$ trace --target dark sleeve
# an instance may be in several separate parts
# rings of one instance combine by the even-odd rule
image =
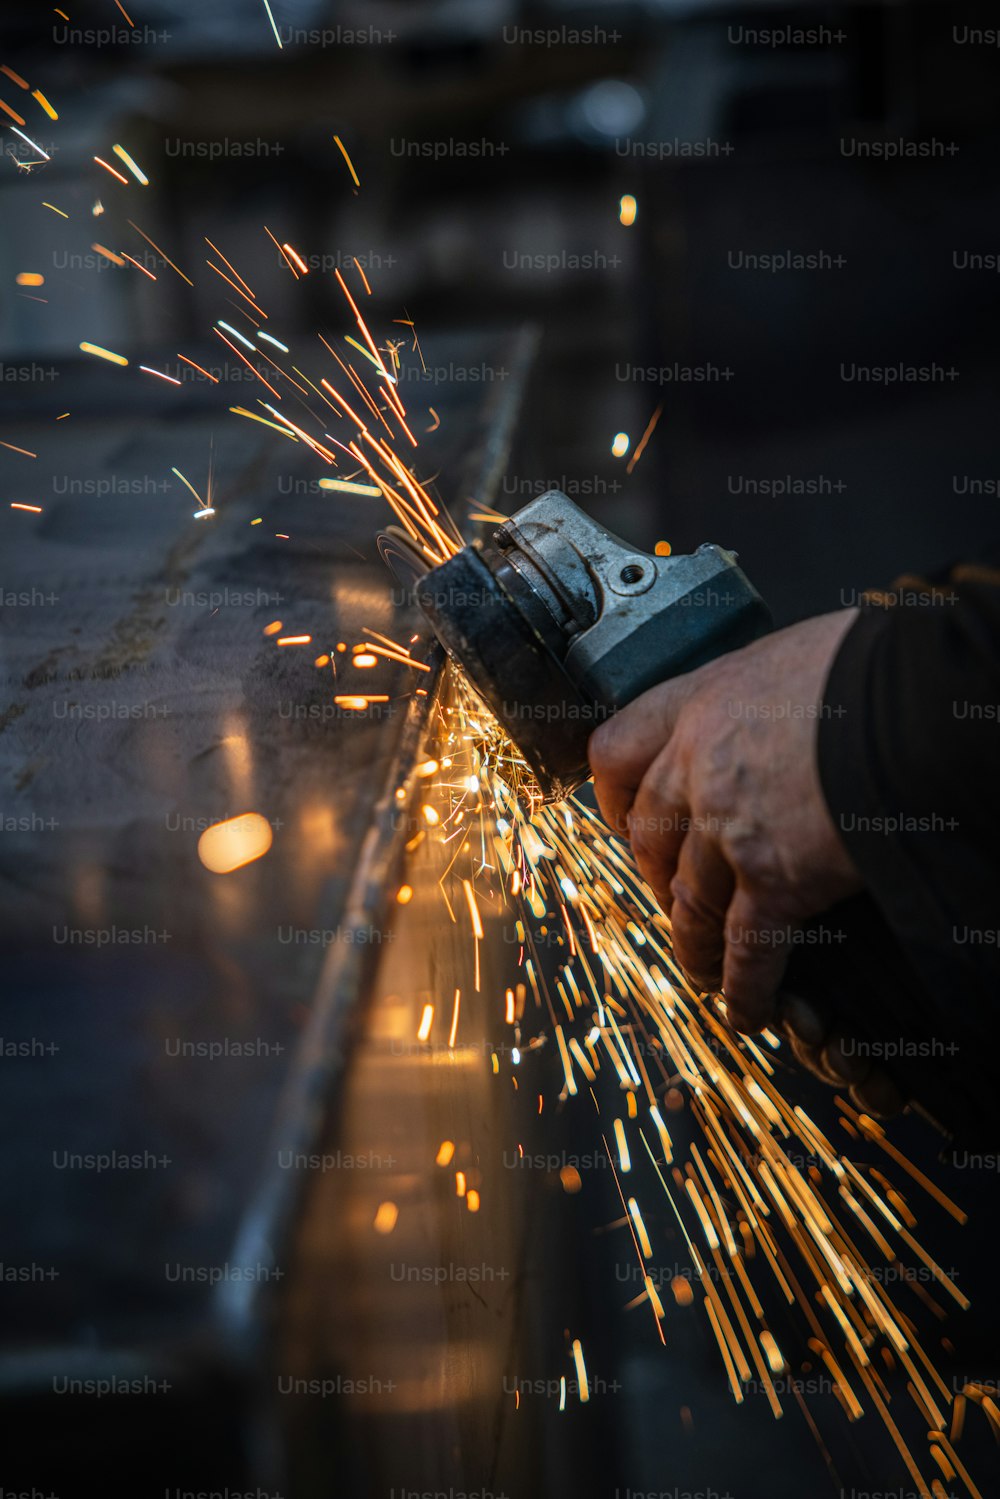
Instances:
[[[869,891],[894,932],[933,983],[974,985],[979,997],[1000,1003],[1000,568],[962,564],[936,579],[903,578],[886,594],[869,596],[843,641],[826,683],[818,736],[818,762],[822,788],[834,822]]]

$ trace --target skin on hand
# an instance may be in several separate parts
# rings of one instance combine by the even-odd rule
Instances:
[[[835,828],[819,780],[816,745],[822,693],[834,656],[858,612],[852,609],[813,618],[770,635],[685,675],[651,689],[599,727],[589,739],[589,755],[599,807],[611,828],[629,837],[638,868],[671,920],[675,955],[694,984],[705,992],[723,990],[733,1025],[750,1032],[776,1022],[776,997],[798,925],[862,888],[862,881]],[[863,1105],[884,1113],[894,1100],[881,1092],[884,1076],[851,1077],[837,1035],[801,1002],[784,1019],[796,1037],[796,1054],[827,1079],[855,1085]],[[796,1031],[794,1014],[801,1019],[805,1034]]]

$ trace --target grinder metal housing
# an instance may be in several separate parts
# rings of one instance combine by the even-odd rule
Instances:
[[[491,541],[473,543],[417,580],[416,596],[442,644],[464,670],[531,767],[546,801],[560,800],[588,778],[587,741],[596,724],[653,685],[694,668],[767,632],[772,621],[761,598],[736,563],[736,554],[706,543],[689,556],[653,556],[634,550],[602,528],[559,491],[552,490],[532,501],[494,531]]]

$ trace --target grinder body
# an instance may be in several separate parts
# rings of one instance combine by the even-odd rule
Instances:
[[[472,544],[417,580],[416,597],[443,645],[465,671],[530,766],[545,801],[560,800],[588,778],[587,739],[598,723],[651,687],[750,642],[770,629],[772,620],[762,599],[737,565],[735,554],[707,543],[688,556],[654,556],[635,550],[602,528],[559,491],[550,491],[528,504],[495,531],[489,542]]]

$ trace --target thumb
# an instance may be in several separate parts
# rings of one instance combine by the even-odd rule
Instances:
[[[696,690],[696,672],[662,683],[646,691],[603,723],[591,734],[588,745],[588,757],[593,775],[598,803],[607,825],[620,832],[627,832],[627,815],[646,772],[671,738],[682,708]]]

